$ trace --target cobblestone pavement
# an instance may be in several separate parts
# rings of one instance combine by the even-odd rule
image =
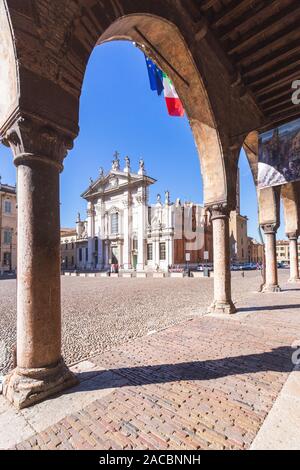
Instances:
[[[1,398],[0,403],[0,430],[0,446],[21,449],[239,449],[249,448],[293,368],[291,357],[294,350],[291,346],[295,339],[300,339],[300,289],[295,285],[285,285],[282,294],[260,294],[248,291],[238,303],[240,314],[230,316],[199,316],[146,337],[134,339],[126,344],[79,363],[74,369],[80,380],[80,384],[63,395],[18,413]]]
[[[84,278],[62,277],[63,354],[68,364],[70,364],[121,344],[133,338],[142,336],[153,330],[159,330],[205,312],[206,308],[212,300],[213,279],[122,279]],[[12,367],[12,348],[16,340],[16,281],[12,280],[0,281],[0,374],[5,373]],[[256,290],[260,282],[259,274],[253,272],[248,272],[243,279],[240,273],[234,273],[233,293],[235,299],[240,299],[245,293],[245,289]]]

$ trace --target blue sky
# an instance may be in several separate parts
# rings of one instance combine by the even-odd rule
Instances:
[[[187,118],[168,117],[163,97],[159,97],[150,89],[147,71],[143,54],[129,42],[112,42],[101,45],[94,50],[89,62],[82,92],[80,114],[80,133],[74,144],[74,148],[65,160],[65,169],[61,176],[61,224],[65,227],[74,227],[77,211],[85,217],[86,203],[79,196],[88,186],[90,177],[95,179],[101,166],[108,172],[116,149],[121,153],[121,161],[127,154],[130,158],[133,170],[138,167],[139,157],[144,159],[147,173],[158,181],[152,187],[150,193],[151,202],[155,200],[156,194],[169,190],[173,201],[177,198],[203,203],[203,193],[199,161],[192,133]],[[256,194],[249,166],[243,151],[240,158],[241,192],[241,213],[249,217],[249,236],[258,237]],[[0,172],[3,182],[14,184],[16,178],[10,150],[0,145]],[[284,230],[280,229],[279,236],[283,237]]]

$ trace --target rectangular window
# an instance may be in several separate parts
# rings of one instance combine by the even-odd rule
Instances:
[[[82,262],[82,248],[80,248],[79,251],[79,261]]]
[[[133,240],[133,250],[138,250],[138,241],[135,237]]]
[[[148,208],[148,224],[151,225],[152,223],[152,208],[150,205]]]
[[[85,256],[86,254],[85,258],[86,256],[86,261],[88,261],[88,248],[85,249]]]
[[[98,252],[98,239],[99,238],[95,237],[95,252]]]
[[[9,253],[5,252],[3,256],[3,262],[4,266],[10,266],[11,264],[11,253]]]
[[[147,244],[147,260],[153,260],[153,247],[152,242],[151,244]]]
[[[119,214],[117,213],[113,213],[111,216],[111,234],[117,234],[119,230]]]
[[[11,201],[5,201],[4,208],[4,212],[7,214],[11,214],[12,210]]]
[[[4,244],[11,244],[12,238],[12,234],[11,230],[4,230]]]
[[[166,244],[167,243],[163,242],[159,244],[159,248],[160,260],[166,260]]]

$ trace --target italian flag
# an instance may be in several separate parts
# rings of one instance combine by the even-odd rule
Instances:
[[[185,112],[182,104],[177,94],[174,86],[172,82],[168,76],[163,72],[163,78],[164,94],[168,112],[170,116],[174,116],[183,117]]]

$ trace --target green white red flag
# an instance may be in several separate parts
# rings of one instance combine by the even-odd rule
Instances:
[[[182,103],[180,100],[173,84],[169,77],[163,72],[163,80],[164,94],[168,112],[170,116],[174,116],[183,117],[185,113]]]
[[[144,53],[146,62],[149,78],[150,83],[150,87],[152,91],[156,91],[160,97],[161,94],[163,90],[169,116],[174,116],[183,117],[185,113],[183,106],[178,96],[174,86],[172,82],[168,76],[148,57]]]

